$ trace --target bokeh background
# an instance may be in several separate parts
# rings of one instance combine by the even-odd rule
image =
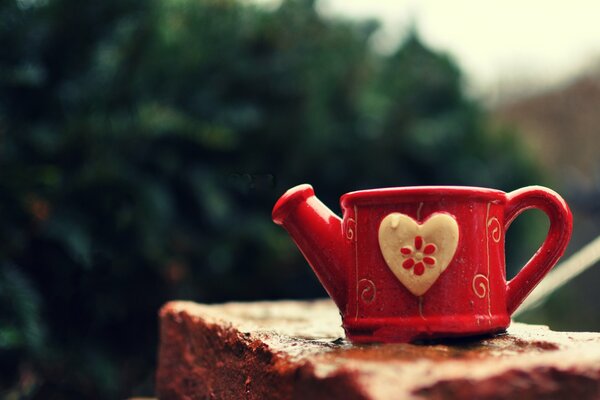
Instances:
[[[271,206],[287,188],[308,181],[331,208],[339,212],[338,197],[347,191],[386,186],[445,184],[490,186],[508,191],[530,184],[548,185],[563,194],[575,212],[575,233],[567,253],[572,253],[600,233],[600,182],[598,156],[600,149],[600,74],[591,52],[585,68],[572,68],[564,75],[511,71],[497,75],[477,75],[476,61],[492,56],[486,53],[468,57],[445,48],[483,33],[458,24],[446,28],[463,36],[435,36],[426,10],[384,12],[379,20],[354,2],[295,0],[249,2],[230,0],[5,0],[0,2],[0,397],[10,399],[117,398],[152,395],[158,338],[157,311],[164,302],[177,298],[202,302],[317,297],[326,295],[290,239],[270,218]],[[558,330],[600,330],[600,314],[597,310],[599,273],[593,269],[555,293],[545,305],[524,315],[522,320],[548,324]],[[510,275],[532,255],[549,227],[542,213],[532,211],[519,218],[509,231],[507,254]],[[526,26],[533,28],[545,17],[533,9]],[[532,43],[523,36],[523,46],[514,50],[517,57]],[[512,22],[497,20],[509,30]],[[501,45],[491,40],[486,48]]]

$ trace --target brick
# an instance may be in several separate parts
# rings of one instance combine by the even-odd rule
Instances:
[[[324,300],[308,302],[284,301],[206,305],[184,302],[172,302],[165,305],[160,312],[161,337],[156,382],[157,395],[161,399],[448,399],[600,399],[600,333],[554,332],[543,326],[514,323],[504,335],[414,344],[352,345],[345,340],[338,311],[331,301]]]

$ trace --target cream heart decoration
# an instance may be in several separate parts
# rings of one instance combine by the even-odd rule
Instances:
[[[416,296],[421,296],[433,285],[440,275],[447,267],[454,256],[457,247],[459,235],[458,224],[453,216],[443,213],[433,213],[425,222],[420,224],[412,218],[404,214],[398,213],[390,213],[381,222],[378,233],[380,249],[387,265],[401,283],[412,293]]]

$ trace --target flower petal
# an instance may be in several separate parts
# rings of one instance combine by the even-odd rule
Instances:
[[[413,269],[414,274],[419,276],[423,274],[425,270],[425,268],[423,262],[419,262],[414,265],[414,271]]]
[[[407,258],[402,264],[403,268],[408,269],[410,269],[414,264],[414,260],[411,258]]]
[[[420,250],[423,244],[423,238],[420,236],[416,236],[414,241],[415,247],[418,250]]]
[[[412,249],[409,247],[402,247],[404,248],[400,248],[402,249],[400,250],[402,254],[407,255],[411,254],[412,253]]]
[[[434,265],[436,261],[435,258],[431,257],[424,257],[423,260],[424,263],[430,265]]]
[[[423,251],[426,254],[433,254],[437,249],[435,244],[431,243],[426,245]]]

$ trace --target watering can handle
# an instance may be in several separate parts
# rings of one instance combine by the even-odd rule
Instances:
[[[544,241],[538,250],[513,279],[507,282],[507,310],[510,316],[540,281],[556,263],[565,250],[571,236],[572,226],[572,217],[571,212],[567,204],[555,191],[539,186],[530,186],[506,194],[507,202],[505,208],[505,231],[516,217],[526,210],[534,208],[541,210],[548,216],[550,223],[549,231]]]

